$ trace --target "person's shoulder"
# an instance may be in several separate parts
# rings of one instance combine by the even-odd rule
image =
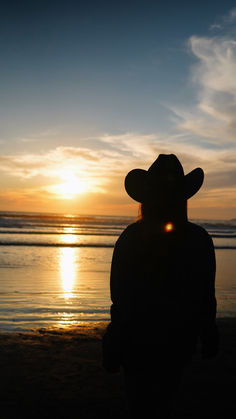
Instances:
[[[188,232],[193,235],[194,235],[200,239],[207,241],[212,241],[211,237],[208,232],[207,232],[205,228],[204,228],[200,225],[192,222],[188,222],[187,224]]]
[[[138,221],[128,225],[123,231],[119,237],[116,243],[118,244],[128,242],[136,239],[140,232],[140,224]]]
[[[130,224],[124,229],[119,238],[127,238],[132,237],[134,236],[140,232],[140,223],[141,222],[137,221]]]

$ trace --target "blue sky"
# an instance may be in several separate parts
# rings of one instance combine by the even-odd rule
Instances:
[[[191,200],[190,209],[192,217],[233,218],[235,210],[236,169],[234,123],[236,96],[234,77],[236,66],[236,4],[231,1],[167,2],[151,1],[121,2],[29,1],[9,2],[2,7],[0,19],[0,46],[1,50],[0,87],[1,96],[0,109],[1,176],[0,203],[3,209],[32,210],[52,210],[124,214],[135,214],[137,207],[123,191],[123,179],[127,171],[135,167],[147,168],[160,152],[175,152],[182,162],[187,172],[198,166],[202,166],[207,176],[204,188]],[[87,182],[87,192],[80,193],[68,199],[55,192],[57,183],[71,178],[74,182]]]

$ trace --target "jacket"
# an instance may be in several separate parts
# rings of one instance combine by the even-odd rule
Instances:
[[[190,359],[196,348],[198,337],[201,341],[203,358],[214,356],[218,349],[218,334],[216,322],[215,273],[216,269],[214,248],[211,238],[203,228],[188,221],[169,233],[151,228],[142,221],[129,225],[123,232],[117,241],[114,249],[111,268],[110,284],[112,305],[111,306],[111,320],[103,339],[103,359],[104,367],[109,370],[118,370],[120,365],[135,367],[139,363],[148,359],[152,364],[154,359],[172,356],[186,360]]]

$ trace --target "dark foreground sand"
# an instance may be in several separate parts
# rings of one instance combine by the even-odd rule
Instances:
[[[64,330],[60,329],[55,330],[41,329],[31,333],[0,333],[0,352],[1,386],[0,394],[2,418],[75,418],[86,419],[102,417],[107,418],[123,418],[125,408],[123,379],[122,374],[110,375],[103,370],[101,364],[101,339],[106,323],[97,323]],[[235,405],[236,389],[236,319],[218,319],[221,337],[221,354],[215,361],[201,361],[198,354],[186,371],[176,401],[176,418],[228,418],[235,417],[236,409]]]

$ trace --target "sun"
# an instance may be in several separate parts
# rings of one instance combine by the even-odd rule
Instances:
[[[58,195],[62,198],[67,199],[71,199],[75,197],[80,194],[87,192],[89,187],[85,180],[79,180],[77,176],[71,171],[61,171],[60,174],[60,178],[65,181],[61,184],[53,185],[49,187],[50,191]]]
[[[56,188],[56,192],[64,198],[69,199],[74,197],[77,195],[82,193],[86,191],[86,186],[83,182],[79,181],[76,179],[77,180],[72,180],[55,186]]]

